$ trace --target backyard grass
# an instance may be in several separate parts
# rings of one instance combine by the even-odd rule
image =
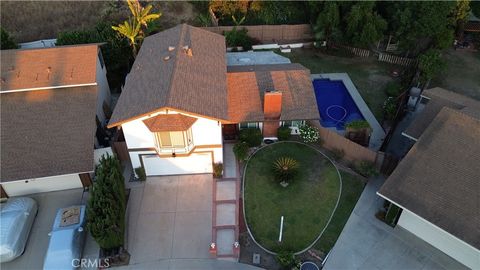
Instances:
[[[468,96],[477,100],[480,100],[480,52],[475,52],[464,50],[456,50],[450,49],[444,53],[443,58],[446,63],[446,70],[436,78],[432,82],[430,86],[434,87],[436,86]]]
[[[364,188],[365,184],[356,176],[340,170],[342,177],[342,192],[339,204],[330,223],[314,247],[316,249],[322,252],[324,257],[331,249],[336,242],[355,206]]]
[[[314,49],[299,49],[282,55],[289,58],[292,63],[299,63],[310,69],[312,74],[321,73],[348,73],[353,82],[368,106],[379,122],[381,122],[383,115],[383,103],[387,97],[385,93],[385,85],[394,79],[390,76],[391,71],[396,68],[395,66],[375,60],[374,58],[356,58],[342,57],[323,54],[319,51]]]
[[[322,155],[313,149],[302,144],[288,142],[286,143],[277,143],[259,150],[250,160],[247,166],[245,177],[245,212],[247,223],[255,239],[264,247],[275,252],[284,250],[294,252],[300,251],[312,244],[326,225],[334,210],[340,191],[340,182],[335,166]],[[273,163],[277,158],[285,156],[296,159],[299,163],[299,173],[287,187],[282,187],[275,179],[272,172]],[[283,239],[281,243],[278,242],[281,215],[284,217]]]

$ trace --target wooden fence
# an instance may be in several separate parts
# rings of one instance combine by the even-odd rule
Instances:
[[[415,59],[403,57],[401,57],[389,54],[383,53],[380,52],[378,56],[378,60],[383,62],[387,62],[393,64],[395,64],[405,66],[409,66],[413,65],[417,63],[417,60]]]
[[[328,129],[324,128],[320,125],[319,121],[311,121],[310,125],[311,124],[319,129],[320,136],[323,142],[323,147],[330,150],[343,150],[345,154],[344,159],[351,161],[364,160],[372,162],[376,162],[377,153],[352,141],[351,141],[335,132]]]
[[[341,45],[340,47],[341,47],[350,53],[356,56],[361,57],[369,57],[370,55],[370,50],[358,48]]]
[[[263,43],[276,43],[280,41],[284,42],[295,41],[313,40],[313,35],[311,27],[309,24],[299,24],[297,25],[257,25],[251,26],[243,25],[236,27],[239,29],[246,28],[249,36],[258,40]],[[231,31],[233,28],[233,26],[220,26],[216,27],[202,27],[207,30],[218,34],[222,34],[226,31]]]

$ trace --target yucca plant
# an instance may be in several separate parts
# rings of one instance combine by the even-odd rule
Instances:
[[[288,185],[289,183],[295,176],[298,173],[299,165],[298,161],[290,157],[280,157],[274,162],[274,166],[273,166],[276,178],[280,183],[284,187]]]

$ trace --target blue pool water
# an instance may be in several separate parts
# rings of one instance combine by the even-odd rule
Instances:
[[[345,86],[341,80],[319,79],[314,79],[313,83],[317,104],[321,119],[320,121],[322,126],[327,127],[334,127],[338,130],[344,130],[346,124],[356,120],[365,120]]]

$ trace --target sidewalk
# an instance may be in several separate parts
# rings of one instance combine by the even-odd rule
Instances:
[[[448,256],[407,231],[398,226],[393,228],[382,222],[375,217],[375,214],[382,205],[383,201],[376,193],[385,180],[382,176],[369,181],[335,245],[331,251],[326,263],[324,269],[407,269],[412,270],[419,269],[465,269],[467,268]]]

